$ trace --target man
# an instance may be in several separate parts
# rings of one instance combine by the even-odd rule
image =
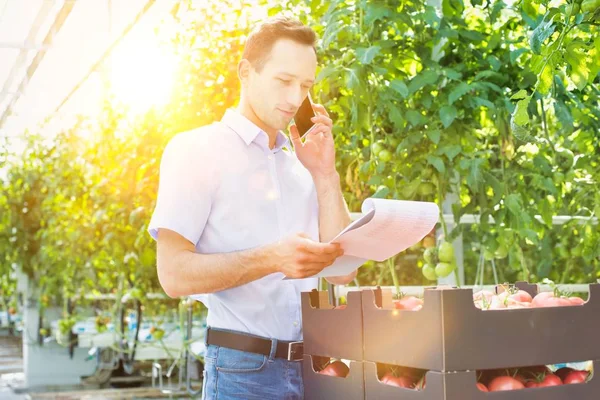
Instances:
[[[352,221],[341,192],[339,175],[336,171],[332,121],[322,105],[315,105],[315,126],[304,141],[300,140],[296,126],[290,126],[292,147],[282,130],[287,128],[315,80],[317,62],[314,31],[297,21],[285,18],[272,18],[260,25],[248,38],[238,72],[241,83],[241,97],[237,109],[228,109],[221,121],[192,131],[178,134],[167,144],[161,163],[157,204],[148,231],[157,241],[158,278],[166,293],[171,297],[192,296],[206,304],[209,309],[203,399],[303,399],[302,372],[302,348],[297,342],[302,340],[300,293],[317,288],[318,278],[310,278],[332,263],[343,253],[338,244],[327,243]],[[332,284],[347,284],[355,278],[355,272],[347,276],[328,278]]]

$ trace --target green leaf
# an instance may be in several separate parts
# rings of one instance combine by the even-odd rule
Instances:
[[[457,86],[455,87],[449,95],[448,100],[449,100],[449,104],[452,105],[455,101],[459,99],[464,95],[469,92],[471,88],[470,88],[469,84],[465,83],[466,82],[462,82]]]
[[[413,110],[410,110],[406,112],[406,118],[413,127],[419,126],[423,123],[424,119],[422,115],[422,114],[417,111]]]
[[[390,83],[390,88],[391,88],[401,95],[403,98],[407,98],[409,95],[409,91],[407,85],[401,80],[396,79]]]
[[[414,77],[409,84],[408,88],[411,95],[416,92],[422,88],[427,85],[433,84],[437,82],[439,76],[437,72],[431,70],[427,70]]]
[[[510,61],[513,66],[521,55],[528,52],[530,50],[526,48],[520,48],[516,50],[510,52]]]
[[[367,185],[380,185],[383,181],[383,177],[379,175],[374,175],[370,177],[371,178],[367,181]]]
[[[569,130],[573,128],[574,119],[569,108],[565,104],[564,102],[560,101],[555,101],[554,106],[554,111],[556,116],[562,125],[564,129]]]
[[[502,61],[501,61],[496,57],[492,55],[490,56],[488,56],[488,61],[494,70],[496,71],[500,70],[500,69],[503,65]]]
[[[414,197],[417,191],[420,184],[422,180],[418,179],[413,181],[406,185],[402,185],[401,193],[404,198],[410,199]]]
[[[540,73],[538,77],[539,81],[537,88],[538,92],[542,94],[547,94],[549,91],[552,85],[554,73],[555,64],[552,57],[543,68]]]
[[[334,64],[330,64],[320,70],[315,81],[320,82],[323,80],[325,80],[337,72],[338,72],[338,67]]]
[[[486,160],[482,158],[472,158],[467,164],[469,169],[466,180],[469,187],[475,192],[479,192],[480,186],[483,181],[483,172],[481,166]]]
[[[506,197],[505,202],[506,207],[507,207],[512,214],[516,216],[521,216],[523,206],[522,208],[521,198],[519,194],[511,194]]]
[[[536,54],[541,54],[541,49],[542,45],[553,33],[556,27],[554,24],[554,16],[547,21],[543,20],[536,28],[533,32],[529,42],[532,51]]]
[[[445,128],[448,128],[453,122],[456,118],[458,114],[458,113],[457,109],[453,106],[445,106],[440,109],[439,113],[441,121]]]
[[[571,68],[570,71],[570,78],[580,91],[587,85],[590,76],[590,70],[588,67],[587,56],[581,42],[573,42],[568,45],[564,56]]]
[[[369,26],[378,20],[382,20],[390,15],[390,11],[386,6],[375,3],[366,3],[366,8],[365,19],[364,21],[367,26]]]
[[[497,205],[500,200],[504,194],[504,184],[497,179],[494,175],[486,171],[483,172],[483,177],[488,184],[493,188],[494,194],[492,201],[493,205]]]
[[[478,81],[487,78],[494,78],[499,80],[500,81],[505,81],[506,79],[505,75],[502,74],[498,72],[490,70],[486,70],[478,73],[474,78],[474,80]]]
[[[452,146],[447,146],[443,148],[444,155],[445,153],[448,158],[450,162],[451,161],[462,151],[462,147],[459,145],[450,145]]]
[[[438,144],[440,140],[441,134],[442,133],[438,130],[430,130],[426,132],[426,134],[431,141],[436,144]]]
[[[397,129],[403,129],[405,125],[405,121],[402,114],[398,108],[394,107],[389,111],[390,119],[394,125]]]
[[[525,126],[529,121],[529,117],[527,109],[530,101],[531,97],[526,98],[518,101],[515,109],[512,115],[512,120],[513,118],[514,123],[520,126]]]
[[[346,84],[348,88],[355,90],[361,91],[362,88],[360,76],[360,69],[357,67],[353,67],[351,68],[345,68],[346,74]]]
[[[368,48],[357,48],[356,51],[357,57],[359,61],[363,64],[367,65],[370,64],[379,53],[382,47],[378,46],[372,46]]]
[[[490,109],[495,109],[496,107],[496,105],[490,101],[486,99],[478,97],[474,97],[476,98],[473,98],[474,103],[479,107],[486,107]]]
[[[465,38],[469,41],[471,42],[478,43],[482,42],[485,38],[483,34],[479,32],[471,30],[459,30],[458,32],[460,36],[464,37]]]
[[[552,216],[553,218],[552,208],[549,202],[546,198],[544,198],[538,203],[539,205],[540,214],[544,223],[548,228],[552,228]]]
[[[509,98],[512,100],[516,100],[525,99],[528,95],[527,91],[525,89],[521,89],[523,90],[520,90],[512,96]]]
[[[377,198],[383,198],[387,197],[390,192],[390,189],[384,185],[380,185],[377,190],[372,196],[372,197]]]
[[[444,174],[445,172],[445,167],[443,159],[439,157],[431,155],[427,155],[427,160],[430,165],[434,166],[439,173]]]
[[[537,233],[533,230],[529,229],[524,229],[520,231],[523,236],[528,239],[534,244],[536,245],[539,244],[539,237]]]
[[[462,78],[462,74],[459,72],[451,68],[444,68],[443,71],[444,75],[448,77],[449,79],[454,80],[459,80]]]

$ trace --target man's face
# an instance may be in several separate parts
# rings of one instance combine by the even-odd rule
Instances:
[[[283,130],[288,126],[314,82],[317,65],[316,54],[311,46],[298,43],[288,39],[281,39],[275,43],[261,71],[257,72],[254,68],[251,68],[246,81],[246,96],[256,115],[267,127],[276,130]]]

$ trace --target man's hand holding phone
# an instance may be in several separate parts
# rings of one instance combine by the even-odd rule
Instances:
[[[297,113],[295,124],[290,126],[290,132],[293,146],[298,158],[311,174],[314,178],[327,177],[336,173],[335,164],[335,148],[332,133],[333,122],[329,116],[325,108],[321,105],[310,102],[310,96],[305,101],[308,101],[314,112],[314,116],[309,119],[312,123],[312,128],[307,120],[302,120]],[[307,130],[302,137],[297,125]],[[302,106],[299,112],[302,113]]]

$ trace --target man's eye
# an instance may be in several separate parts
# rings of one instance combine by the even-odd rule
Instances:
[[[283,78],[277,78],[283,83],[288,84],[292,81],[291,80],[281,79]]]

